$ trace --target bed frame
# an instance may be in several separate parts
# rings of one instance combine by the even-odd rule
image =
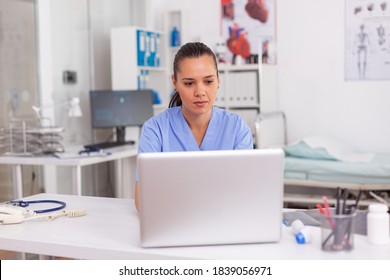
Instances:
[[[335,205],[335,196],[337,187],[344,188],[348,190],[350,194],[349,198],[351,203],[355,202],[356,197],[360,190],[364,191],[359,205],[364,208],[374,201],[377,202],[378,198],[382,198],[382,202],[386,202],[390,206],[390,184],[367,184],[355,183],[335,182],[292,179],[284,178],[284,199],[285,207],[297,207],[314,208],[317,203],[322,203],[322,196],[327,195],[330,205]],[[281,111],[275,111],[271,112],[261,113],[257,116],[255,123],[255,146],[259,149],[277,147],[283,148],[287,143],[287,123],[285,114]]]

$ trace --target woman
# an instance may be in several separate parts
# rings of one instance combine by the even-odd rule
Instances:
[[[174,59],[172,81],[176,91],[171,100],[168,109],[148,120],[143,126],[139,142],[138,153],[153,152],[192,151],[249,149],[253,149],[253,141],[250,129],[238,115],[213,106],[215,101],[220,82],[216,59],[211,49],[201,42],[192,42],[181,46]],[[137,182],[135,197],[136,206],[138,210],[138,184]]]

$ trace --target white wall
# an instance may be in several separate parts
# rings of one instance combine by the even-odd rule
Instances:
[[[91,83],[91,88],[99,90],[111,89],[111,74],[110,43],[110,32],[111,28],[129,25],[131,21],[131,2],[128,0],[117,0],[113,1],[101,0],[94,0],[89,2],[90,4],[90,28],[92,65],[91,65],[93,77]]]
[[[344,51],[345,1],[335,0],[277,0],[278,20],[278,45],[279,93],[280,107],[287,114],[289,140],[293,141],[306,136],[314,135],[331,137],[349,143],[358,150],[362,151],[383,152],[390,152],[390,127],[388,123],[390,119],[390,81],[344,81]]]

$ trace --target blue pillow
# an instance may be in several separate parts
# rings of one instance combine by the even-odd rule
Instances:
[[[309,159],[330,160],[337,160],[334,156],[330,155],[326,149],[324,148],[313,148],[307,145],[304,141],[300,141],[300,142],[293,144],[292,144],[285,146],[284,150],[286,155],[289,156],[303,158]]]

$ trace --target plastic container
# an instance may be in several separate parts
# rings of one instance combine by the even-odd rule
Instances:
[[[171,47],[176,47],[180,46],[180,34],[179,30],[175,27],[174,26],[171,32]]]
[[[371,204],[368,209],[367,222],[367,233],[368,241],[372,244],[380,245],[389,243],[390,238],[389,235],[389,231],[390,224],[388,211],[388,207],[384,204]]]

